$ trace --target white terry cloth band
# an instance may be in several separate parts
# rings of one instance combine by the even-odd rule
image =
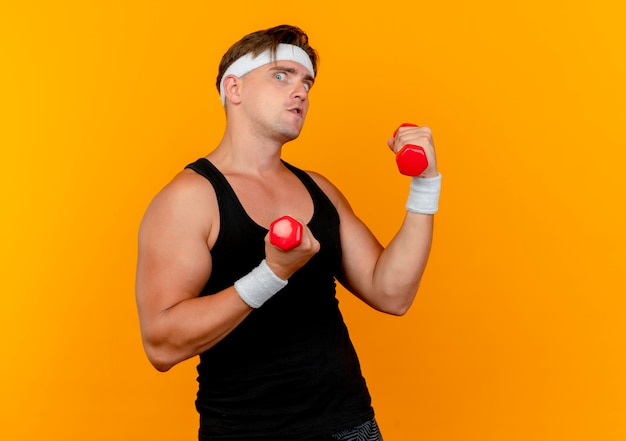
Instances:
[[[288,281],[279,278],[269,267],[264,259],[260,264],[249,273],[236,281],[233,286],[241,299],[252,308],[258,308],[270,298],[288,284]]]
[[[441,173],[437,176],[432,178],[425,178],[413,177],[408,198],[406,205],[406,209],[411,212],[423,214],[435,214],[438,210],[438,204],[441,186]]]
[[[309,72],[312,77],[315,77],[313,66],[308,54],[301,48],[297,46],[289,44],[279,44],[273,57],[270,49],[255,57],[251,51],[238,59],[230,65],[223,75],[220,84],[220,94],[222,102],[225,105],[224,81],[227,76],[232,75],[240,77],[259,67],[268,64],[273,61],[294,61],[304,66]]]

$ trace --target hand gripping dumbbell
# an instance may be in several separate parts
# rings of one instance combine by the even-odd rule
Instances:
[[[273,221],[270,225],[270,235],[269,239],[271,244],[277,247],[283,251],[288,251],[300,245],[302,238],[302,224],[290,216],[283,216]]]
[[[396,162],[400,173],[409,176],[419,176],[428,166],[428,161],[423,147],[411,144],[406,144],[400,149],[396,155]],[[404,123],[399,127],[417,127],[417,125],[409,123]],[[398,130],[397,128],[393,135],[395,139]]]

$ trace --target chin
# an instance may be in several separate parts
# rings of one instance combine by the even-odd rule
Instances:
[[[285,130],[287,131],[283,131],[280,135],[286,140],[283,142],[288,142],[294,140],[298,138],[301,132],[301,130]]]

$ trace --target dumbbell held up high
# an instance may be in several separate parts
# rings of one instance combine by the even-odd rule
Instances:
[[[288,251],[300,245],[302,241],[302,224],[290,216],[283,216],[273,221],[270,225],[269,234],[270,243],[283,251]]]
[[[400,149],[396,155],[396,162],[400,173],[409,176],[418,176],[424,172],[428,166],[428,160],[425,151],[423,147],[411,144],[406,144]],[[399,127],[417,127],[417,125],[409,123],[404,123]],[[397,128],[393,135],[395,139],[398,130]]]

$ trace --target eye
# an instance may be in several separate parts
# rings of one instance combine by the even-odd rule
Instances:
[[[309,92],[311,88],[311,84],[307,82],[305,82],[304,85],[305,90],[308,92]]]
[[[274,76],[275,78],[281,81],[285,79],[286,78],[286,74],[282,72],[276,72]]]

